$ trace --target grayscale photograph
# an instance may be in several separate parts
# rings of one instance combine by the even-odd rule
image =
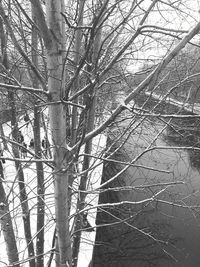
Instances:
[[[0,0],[0,267],[200,267],[200,0]]]

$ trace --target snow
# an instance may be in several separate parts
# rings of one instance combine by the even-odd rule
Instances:
[[[88,214],[88,220],[90,224],[94,227],[94,232],[82,232],[80,250],[78,261],[78,267],[87,267],[89,264],[92,258],[93,248],[95,240],[96,234],[95,222],[96,218],[97,209],[92,209]],[[90,180],[90,184],[88,189],[92,192],[96,188],[98,188],[101,182],[101,177],[102,173],[103,165],[102,161],[99,159],[93,159],[91,162],[91,167],[94,163],[96,167],[91,171],[90,176],[91,176]],[[94,138],[93,146],[93,150],[92,154],[95,155],[100,155],[105,148],[106,141],[106,137],[105,135],[101,135]],[[86,203],[88,203],[92,206],[97,206],[98,202],[99,195],[97,194],[89,194],[86,198]]]
[[[24,235],[22,218],[24,215],[21,210],[18,194],[19,194],[18,186],[15,182],[17,178],[15,166],[13,161],[6,160],[6,164],[3,164],[5,177],[4,187],[9,198],[10,203],[9,204],[10,212],[15,219],[13,221],[13,225],[15,229],[16,239],[18,247],[20,260],[22,261],[27,259],[27,250]],[[43,164],[45,170],[46,202],[46,207],[45,214],[46,212],[45,225],[45,252],[49,252],[44,257],[45,262],[47,262],[49,257],[54,229],[55,225],[54,208],[53,181],[52,182],[51,170],[47,165]],[[31,211],[31,226],[32,234],[35,243],[36,225],[36,208],[37,198],[36,175],[35,163],[31,163],[32,156],[28,155],[25,159],[30,161],[22,164],[23,166],[24,176],[26,185],[27,193],[29,197],[29,208]],[[78,267],[87,267],[92,257],[93,247],[95,239],[96,231],[91,232],[82,232],[81,240],[81,244],[78,262]],[[90,172],[89,190],[93,193],[87,195],[86,201],[91,207],[98,205],[98,194],[94,194],[92,190],[100,185],[102,170],[102,162],[98,159],[94,158],[91,162],[91,166],[95,165]],[[105,148],[106,138],[104,135],[98,135],[93,142],[93,155],[100,155]],[[26,126],[22,121],[20,124],[20,129],[24,137],[24,141],[29,145],[31,138],[33,138],[33,132],[31,122]],[[1,232],[0,239],[0,246],[1,250],[0,259],[0,266],[6,266],[7,259],[5,241]],[[88,220],[91,225],[95,227],[96,210],[92,209],[88,213]],[[5,136],[9,137],[11,131],[10,124],[8,123],[3,125]],[[9,145],[9,151],[4,151],[4,156],[8,157],[12,157],[11,147]],[[41,126],[41,137],[44,138],[44,131]],[[72,207],[71,211],[72,215],[75,211],[75,207]],[[26,267],[29,265],[27,261],[22,267]],[[53,263],[51,267],[55,267]]]

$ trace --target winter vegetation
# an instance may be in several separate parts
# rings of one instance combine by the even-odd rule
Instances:
[[[200,114],[199,99],[200,63],[199,40],[200,28],[198,0],[59,0],[0,0],[0,211],[0,223],[1,227],[0,244],[0,266],[15,267],[110,267],[134,266],[138,267],[159,266],[200,266],[197,248],[200,242],[199,231],[200,213],[200,160]]]

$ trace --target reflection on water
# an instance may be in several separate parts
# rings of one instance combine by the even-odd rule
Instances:
[[[198,129],[199,120],[175,120],[171,122],[171,126],[162,131],[164,124],[157,121],[150,121],[141,123],[133,132],[129,137],[127,142],[115,154],[113,159],[128,162],[140,155],[134,165],[112,182],[104,189],[115,188],[117,190],[108,190],[100,194],[99,203],[112,203],[119,202],[124,203],[113,208],[102,208],[98,210],[97,221],[97,225],[105,225],[98,228],[96,238],[96,244],[93,257],[93,267],[105,267],[110,266],[121,267],[125,266],[144,267],[150,266],[191,267],[195,267],[200,266],[199,248],[200,240],[200,218],[198,205],[200,205],[200,178],[199,174],[200,168],[200,152],[190,148],[193,147],[200,147],[199,139],[200,133]],[[106,181],[112,177],[122,169],[125,165],[119,163],[107,162],[104,167],[102,182]],[[129,203],[125,203],[122,201],[130,201],[134,202],[143,201],[143,203],[137,205]],[[145,152],[150,144],[158,149],[152,149]],[[119,141],[112,147],[112,151],[119,147]],[[180,147],[184,146],[186,149],[173,149],[173,146]],[[108,147],[112,142],[110,141],[116,138],[112,133]],[[170,150],[165,148],[170,146]],[[153,195],[155,199],[150,199]]]

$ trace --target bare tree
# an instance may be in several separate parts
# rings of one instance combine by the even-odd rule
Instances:
[[[6,135],[1,138],[13,146],[13,158],[9,156],[5,160],[15,161],[16,168],[19,179],[21,206],[24,214],[25,234],[28,250],[28,260],[30,266],[44,266],[44,257],[46,252],[44,248],[45,230],[55,222],[56,228],[53,238],[50,260],[56,253],[56,263],[58,267],[77,266],[84,221],[89,213],[96,209],[92,204],[88,206],[87,199],[89,194],[100,194],[109,189],[110,184],[117,188],[114,182],[148,152],[154,149],[153,144],[161,133],[155,135],[151,143],[130,160],[122,162],[118,161],[119,166],[124,166],[94,190],[89,189],[91,174],[99,165],[113,160],[113,146],[117,152],[130,141],[129,136],[137,132],[135,124],[142,125],[142,121],[148,118],[150,112],[154,115],[155,108],[147,112],[143,105],[137,110],[130,103],[141,97],[144,104],[150,100],[144,97],[146,90],[152,96],[167,74],[162,72],[188,43],[199,46],[193,38],[197,36],[200,30],[200,24],[191,17],[189,11],[182,6],[181,1],[170,3],[157,0],[151,1],[129,1],[125,0],[115,1],[107,0],[85,1],[45,1],[33,0],[26,2],[14,0],[0,2],[0,14],[7,33],[8,55],[10,67],[2,63],[2,75],[3,81],[0,85],[1,92],[8,90],[12,118],[11,123],[12,129],[11,138]],[[30,117],[22,124],[22,119],[26,113],[33,117],[33,136],[34,153],[31,147],[24,149],[29,158],[22,158],[20,153],[23,146],[18,142],[19,128],[26,129],[32,122]],[[149,62],[149,50],[154,52],[157,45],[158,59],[152,58],[153,66],[138,84],[132,88],[129,84],[129,78],[135,79],[134,67],[142,64],[145,71],[143,61]],[[172,28],[168,21],[167,8],[172,14],[181,17],[188,12],[188,18],[194,25],[193,29],[185,30],[185,25],[181,25],[179,30]],[[23,168],[25,163],[35,164],[37,180],[35,188],[27,194],[30,184],[24,179]],[[105,145],[103,150],[95,153],[94,138],[102,134],[112,135],[110,130],[116,133],[109,147]],[[32,203],[31,196],[32,191],[35,195],[32,210],[37,212],[37,223],[34,236],[31,235],[32,225],[28,202]],[[164,191],[160,188],[150,197],[146,196],[142,204],[151,203]],[[55,213],[48,202],[48,197],[53,195],[45,189],[53,185]],[[108,205],[117,207],[121,205],[118,201],[111,203],[99,203],[100,208]],[[97,109],[103,109],[101,120],[97,122]],[[117,107],[112,109],[109,105],[109,101],[114,102],[114,97],[117,103]],[[167,121],[161,132],[166,128],[171,121]],[[118,92],[124,93],[125,97],[117,96]],[[153,238],[144,231],[139,232]],[[123,219],[119,217],[119,223],[123,223]],[[40,129],[42,120],[44,130]],[[116,91],[113,97],[110,91]],[[103,103],[99,108],[100,98]],[[92,159],[99,159],[99,164]],[[50,119],[50,130],[47,124]],[[36,254],[33,250],[36,243]],[[161,103],[166,99],[163,95]],[[142,203],[136,201],[135,206]],[[167,47],[166,51],[159,48]],[[48,107],[48,114],[44,111]],[[42,135],[46,137],[42,142]],[[167,94],[172,89],[167,89]],[[158,27],[157,21],[161,23]],[[154,14],[158,15],[158,20]]]

